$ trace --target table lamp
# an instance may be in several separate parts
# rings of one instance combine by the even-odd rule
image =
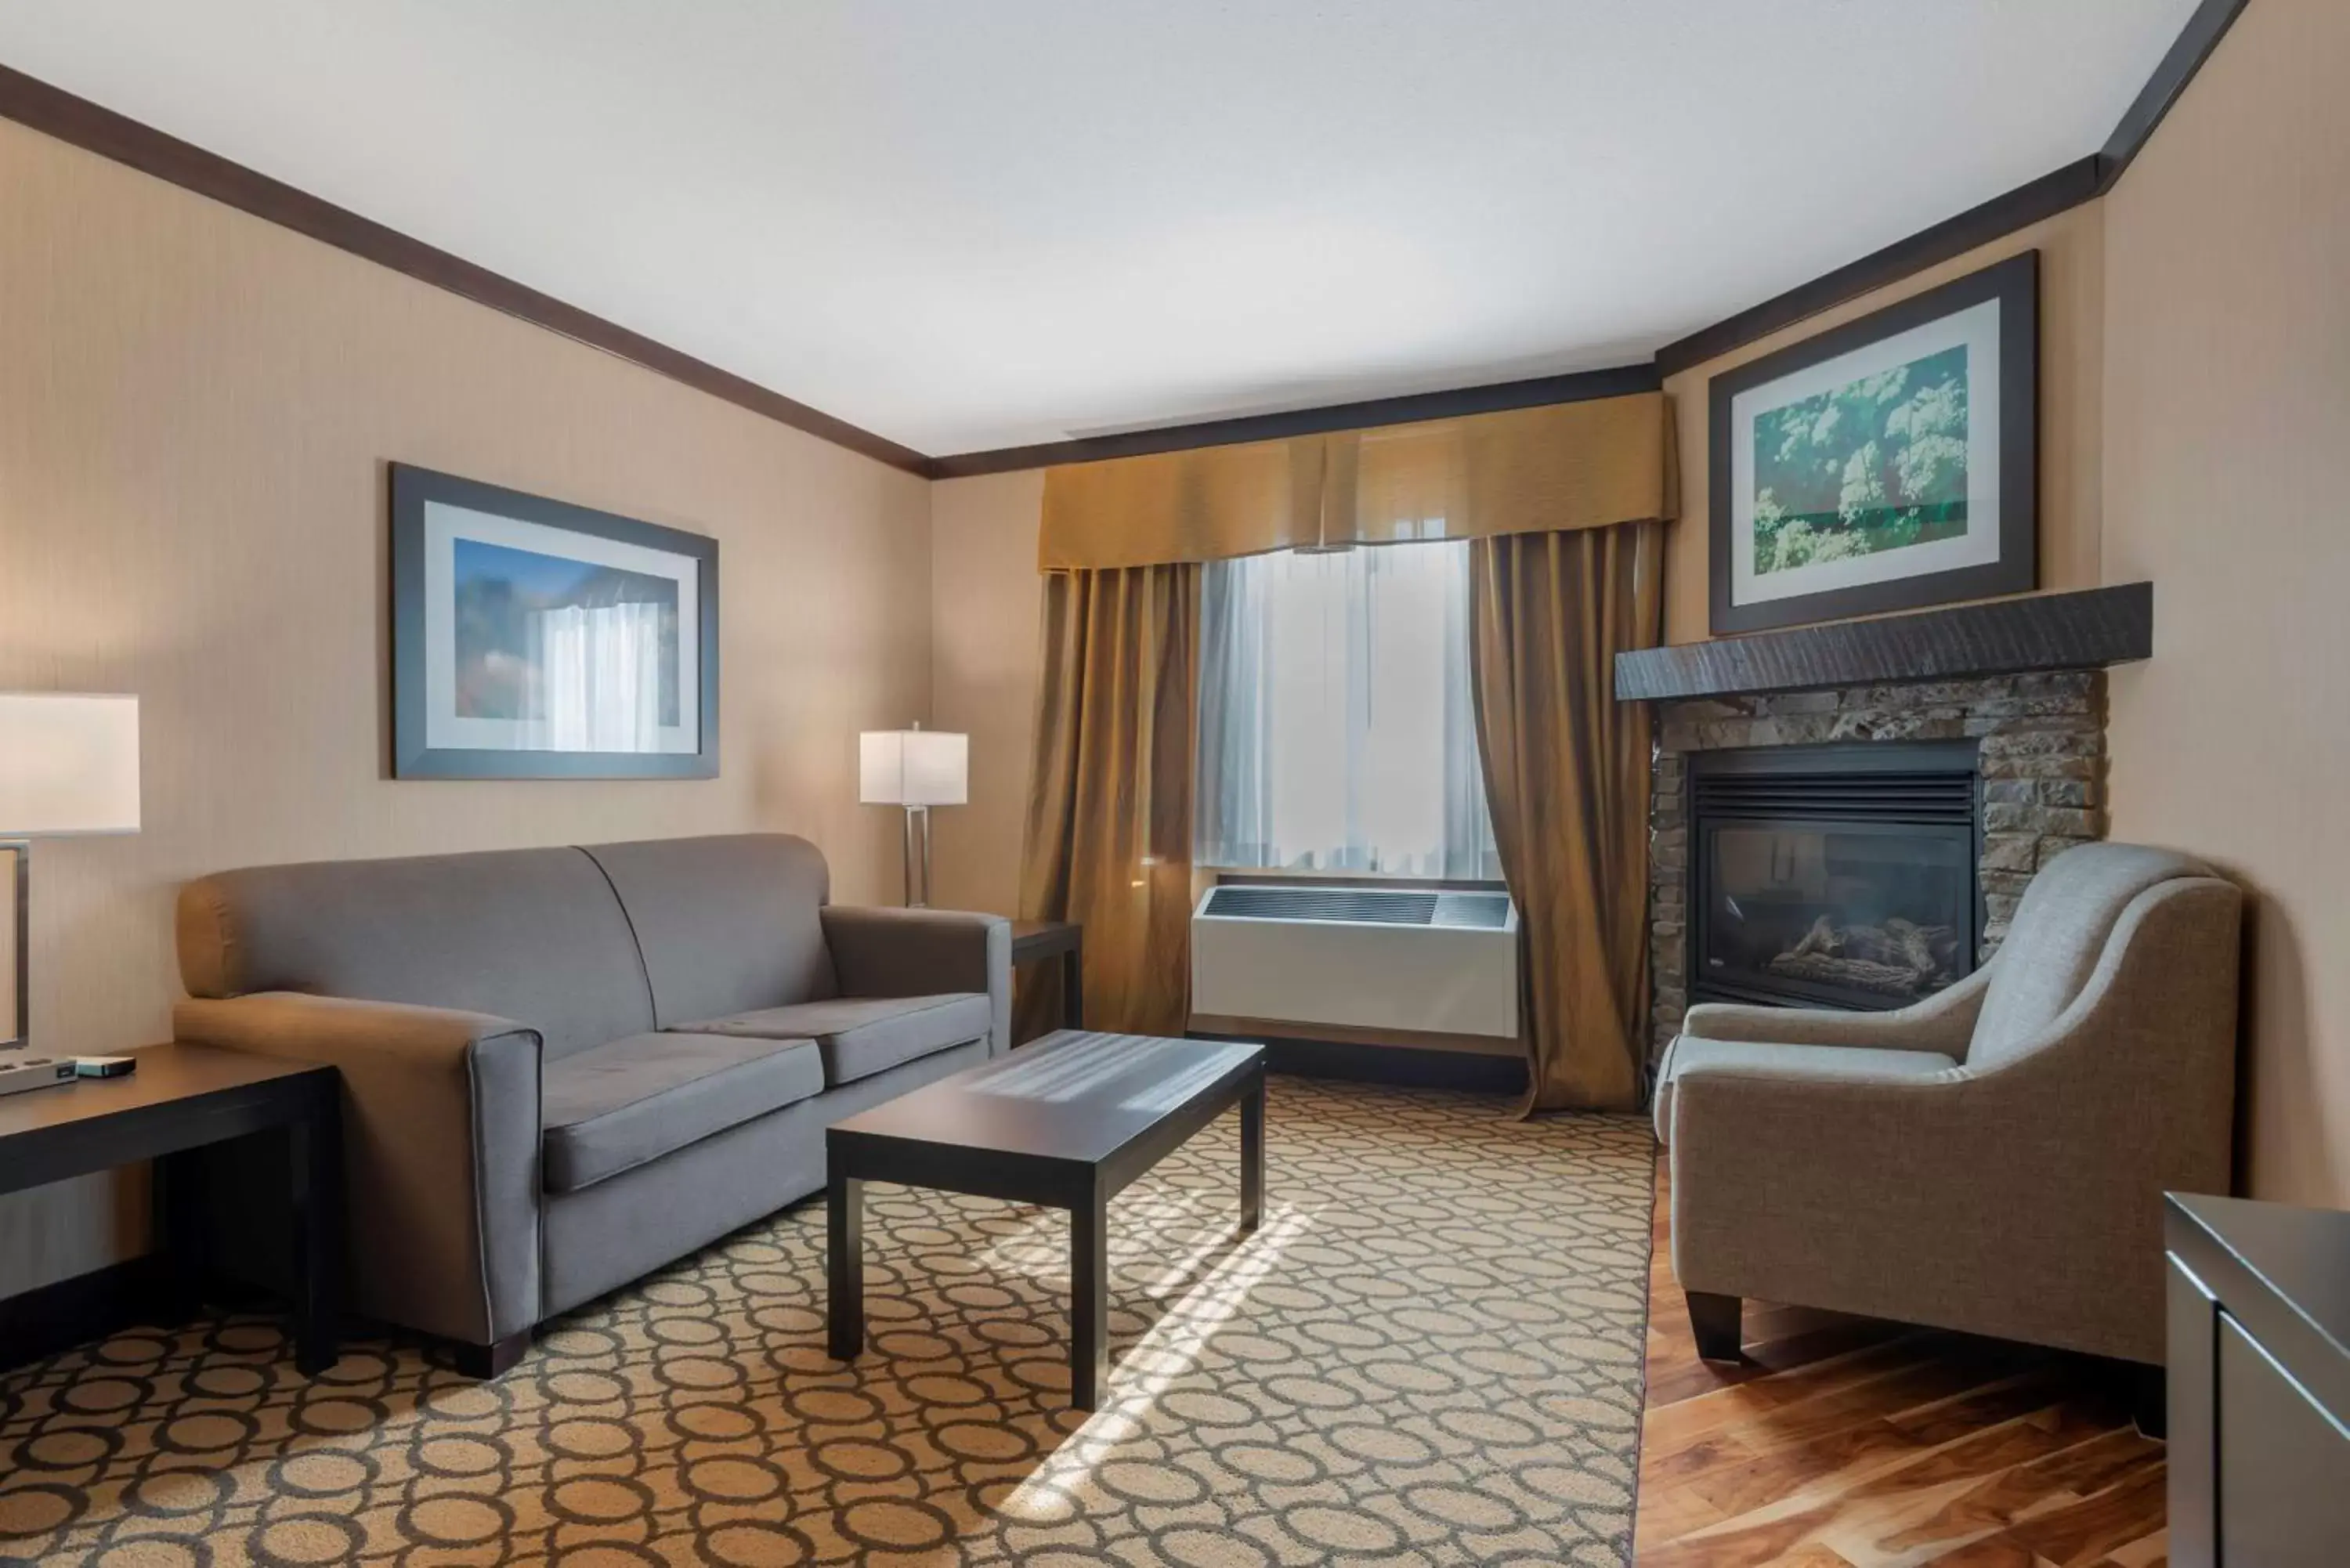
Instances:
[[[931,806],[966,804],[968,784],[968,736],[962,733],[923,731],[918,723],[906,730],[861,732],[859,738],[860,804],[901,805],[905,810],[905,901],[909,908],[927,908],[931,886],[931,838],[928,814]]]
[[[130,696],[0,692],[0,890],[13,885],[13,896],[0,900],[0,917],[13,958],[5,977],[7,1006],[0,1011],[0,1021],[13,1021],[13,1035],[0,1041],[0,1048],[23,1046],[28,1034],[28,904],[30,838],[138,832],[140,817],[138,698]]]

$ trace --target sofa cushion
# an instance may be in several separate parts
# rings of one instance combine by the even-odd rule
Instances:
[[[597,1046],[546,1065],[542,1096],[544,1185],[550,1191],[574,1191],[817,1094],[825,1087],[822,1062],[814,1041],[671,1033],[641,1034]]]
[[[692,1031],[733,1036],[765,1038],[811,1037],[820,1048],[827,1084],[835,1085],[856,1081],[922,1056],[987,1036],[992,1026],[992,1009],[984,993],[956,992],[896,998],[844,998],[773,1008],[688,1025]]]
[[[1683,1034],[1676,1039],[1661,1063],[1655,1092],[1654,1122],[1659,1141],[1670,1143],[1675,1085],[1681,1074],[1712,1064],[1767,1071],[1776,1075],[1831,1080],[1861,1076],[1879,1078],[1892,1075],[1922,1076],[1958,1069],[1957,1060],[1942,1054],[1918,1051],[1715,1040]]]
[[[828,874],[822,854],[806,839],[777,834],[736,834],[588,846],[586,852],[608,877],[639,942],[658,1029],[691,1028],[691,1019],[727,1016],[835,996],[839,992],[819,914],[828,897]]]
[[[2100,960],[2121,915],[2140,894],[2168,879],[2210,874],[2201,862],[2172,851],[2127,844],[2098,843],[2076,846],[2048,862],[2028,886],[1993,965],[1966,1061],[1970,1067],[1992,1067],[2022,1055],[2079,994]]]
[[[657,1024],[629,919],[598,864],[577,848],[549,848],[265,867],[217,873],[189,883],[179,897],[177,935],[182,979],[192,997],[215,999],[280,991],[483,1013],[513,1020],[540,1032],[547,1059],[653,1029]]]

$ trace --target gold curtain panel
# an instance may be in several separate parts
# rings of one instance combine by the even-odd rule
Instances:
[[[1671,516],[1675,510],[1669,409],[1661,392],[1647,393],[1364,430],[1061,466],[1046,472],[1039,565],[1046,571],[1200,562],[1292,547],[1580,530]]]

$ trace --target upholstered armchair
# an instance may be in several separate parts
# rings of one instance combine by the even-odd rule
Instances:
[[[2165,1356],[2161,1194],[2168,1189],[2224,1194],[2230,1186],[2241,893],[2191,857],[2155,848],[2097,843],[2054,859],[2029,886],[2002,947],[1983,969],[1914,1007],[1873,1014],[1704,1004],[1691,1009],[1659,1072],[1655,1126],[1669,1150],[1673,1259],[1702,1356],[1737,1359],[1742,1297],[1837,1310],[2157,1364]]]

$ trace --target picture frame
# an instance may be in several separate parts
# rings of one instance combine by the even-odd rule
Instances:
[[[2038,252],[2030,250],[1712,378],[1709,391],[1710,628],[1718,636],[2026,592],[2037,586]]]
[[[390,464],[391,776],[401,779],[709,778],[719,774],[719,549],[714,538],[395,462]]]

